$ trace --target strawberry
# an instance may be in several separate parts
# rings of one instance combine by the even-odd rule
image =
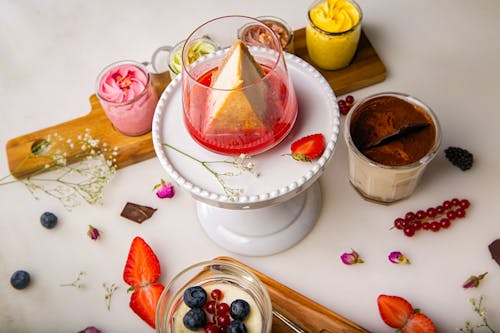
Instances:
[[[419,313],[417,313],[409,302],[403,298],[398,296],[380,295],[377,300],[380,315],[383,321],[389,326],[393,328],[399,329],[404,333],[435,333],[436,330],[431,320],[426,315]]]
[[[133,291],[129,305],[133,311],[153,328],[155,328],[155,313],[157,304],[164,287],[161,283],[154,283],[160,278],[160,265],[157,257],[149,245],[141,237],[135,237],[132,241],[123,274],[124,281],[132,287]]]
[[[303,137],[292,143],[291,148],[291,155],[295,160],[302,161],[311,161],[315,159],[319,158],[325,149],[325,141],[324,137],[321,133],[317,133]]]

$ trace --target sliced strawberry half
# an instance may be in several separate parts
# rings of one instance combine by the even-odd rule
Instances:
[[[295,160],[302,161],[311,161],[315,159],[319,158],[325,149],[325,140],[323,134],[319,133],[303,137],[292,143],[291,148],[291,155]]]
[[[436,333],[435,327],[432,321],[425,315],[421,313],[412,314],[402,329],[402,333]]]
[[[377,302],[380,314],[383,321],[389,326],[393,328],[402,328],[406,323],[410,316],[413,314],[414,310],[411,304],[403,298],[398,296],[379,295]]]
[[[162,284],[156,282],[159,278],[161,274],[159,260],[149,245],[141,237],[135,237],[132,241],[123,274],[124,281],[132,287],[134,291],[131,296],[129,305],[136,314],[153,328],[155,328],[155,313],[157,304],[160,296],[164,288]]]
[[[163,285],[159,283],[152,283],[147,286],[135,289],[131,296],[129,305],[134,312],[142,319],[153,328],[156,328],[155,321],[155,315],[156,309],[160,296],[164,289]]]

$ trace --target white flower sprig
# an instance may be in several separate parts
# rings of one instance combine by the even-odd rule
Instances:
[[[248,172],[258,177],[260,175],[254,170],[255,164],[251,160],[250,155],[242,154],[230,160],[203,161],[169,144],[165,143],[163,145],[193,160],[197,162],[211,174],[213,175],[222,188],[225,194],[231,199],[233,199],[244,191],[242,188],[232,188],[227,185],[224,178],[238,176],[244,172]],[[237,172],[228,171],[224,172],[219,172],[210,166],[214,164],[223,164],[231,166],[235,168]]]
[[[60,284],[61,287],[74,287],[78,289],[82,289],[84,286],[81,281],[83,276],[85,275],[85,272],[81,271],[80,271],[77,277],[73,282],[69,283]]]
[[[12,173],[0,179],[0,186],[18,182],[23,183],[34,198],[38,199],[37,192],[43,193],[58,200],[69,210],[79,205],[82,200],[91,205],[100,204],[103,198],[103,192],[105,185],[109,183],[116,172],[116,157],[118,153],[118,147],[111,148],[105,143],[101,144],[99,140],[92,137],[88,128],[83,135],[78,135],[76,140],[66,139],[56,133],[49,136],[45,139],[39,141],[33,145],[32,150]],[[24,179],[15,178],[16,173],[26,164],[36,161],[37,169]],[[72,161],[67,161],[70,156]]]
[[[102,286],[104,288],[105,294],[104,298],[108,311],[110,311],[111,303],[111,299],[114,293],[119,287],[114,283],[113,283],[109,286],[105,283],[103,283]]]
[[[466,321],[465,328],[462,328],[458,331],[468,333],[473,333],[474,329],[485,328],[489,329],[490,333],[496,333],[491,326],[490,328],[487,318],[487,313],[483,303],[484,298],[482,294],[478,300],[472,298],[468,300],[472,304],[474,312],[480,317],[481,323],[477,324],[473,324],[469,321]]]

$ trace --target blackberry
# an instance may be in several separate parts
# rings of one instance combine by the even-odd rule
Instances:
[[[467,170],[471,168],[473,163],[473,154],[465,149],[457,147],[448,147],[445,151],[445,156],[451,163],[459,168],[463,171]]]

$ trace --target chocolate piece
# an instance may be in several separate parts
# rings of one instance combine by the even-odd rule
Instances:
[[[491,243],[488,247],[492,257],[497,263],[498,264],[500,265],[500,239],[497,239]]]
[[[141,223],[150,218],[154,213],[157,209],[150,207],[128,202],[127,202],[120,215],[123,217],[133,221],[137,223]]]

